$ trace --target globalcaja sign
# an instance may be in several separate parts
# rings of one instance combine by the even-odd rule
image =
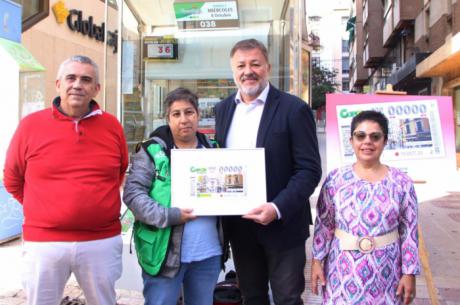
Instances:
[[[105,23],[103,22],[99,25],[94,23],[93,16],[90,16],[86,19],[85,19],[82,11],[75,9],[68,10],[65,6],[64,1],[57,1],[53,6],[53,10],[57,23],[62,24],[65,20],[70,30],[77,32],[96,40],[97,41],[104,42],[106,38],[105,35]],[[118,49],[118,31],[117,30],[113,31],[107,31],[107,45],[113,47],[113,53],[116,53]]]
[[[105,24],[104,22],[99,26],[93,23],[93,17],[89,16],[87,20],[83,19],[83,15],[82,11],[78,10],[72,9],[67,17],[67,25],[72,31],[80,33],[101,42],[105,42]],[[108,37],[107,44],[114,48],[113,53],[117,53],[118,30],[113,31],[115,32],[107,31]]]

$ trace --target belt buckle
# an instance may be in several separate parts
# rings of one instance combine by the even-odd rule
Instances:
[[[367,254],[371,252],[375,249],[376,245],[374,237],[370,236],[361,236],[363,237],[359,237],[357,241],[357,246],[358,250],[362,253]]]

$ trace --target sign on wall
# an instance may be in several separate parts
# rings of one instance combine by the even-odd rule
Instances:
[[[236,0],[218,1],[194,1],[176,0],[174,4],[174,10],[178,27],[185,30],[192,29],[200,29],[229,28],[239,28],[239,22],[237,4]]]
[[[52,7],[57,23],[62,24],[65,20],[70,31],[76,32],[100,42],[105,42],[107,39],[107,45],[113,47],[113,53],[117,53],[118,49],[118,30],[112,31],[106,30],[105,22],[103,22],[99,25],[95,22],[93,16],[84,17],[83,11],[75,9],[67,9],[63,0],[58,0]]]
[[[22,8],[20,5],[9,0],[0,0],[0,38],[2,38],[20,43],[21,42],[22,22],[21,18],[22,14]]]

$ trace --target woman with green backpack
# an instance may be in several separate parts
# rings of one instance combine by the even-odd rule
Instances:
[[[176,305],[183,285],[185,305],[213,305],[213,291],[220,272],[223,240],[218,217],[212,216],[196,217],[191,209],[170,208],[170,149],[194,148],[199,149],[213,148],[214,146],[205,136],[197,131],[199,118],[198,97],[188,89],[178,88],[167,94],[165,101],[167,125],[159,127],[151,134],[149,139],[140,144],[137,152],[133,157],[131,170],[126,182],[123,199],[125,203],[135,216],[134,235],[136,250],[143,277],[145,305]]]

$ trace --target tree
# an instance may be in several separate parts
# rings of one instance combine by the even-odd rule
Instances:
[[[337,73],[335,70],[331,70],[325,67],[322,67],[318,65],[314,65],[312,69],[312,108],[315,109],[325,105],[326,94],[335,92],[338,84],[335,81]]]

